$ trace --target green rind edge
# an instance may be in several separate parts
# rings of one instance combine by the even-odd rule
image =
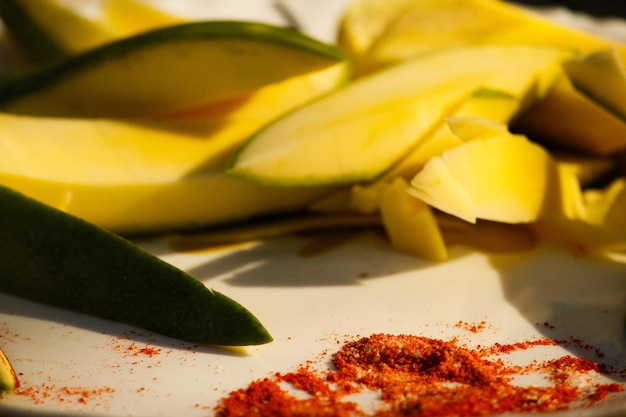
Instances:
[[[132,325],[170,337],[194,343],[233,346],[256,345],[270,342],[272,337],[255,316],[237,302],[218,292],[209,289],[197,279],[115,234],[43,204],[0,185],[0,291],[33,301]]]
[[[203,21],[179,24],[146,32],[118,40],[67,58],[49,63],[38,67],[6,82],[0,83],[0,106],[5,107],[13,101],[51,85],[61,80],[74,76],[84,70],[103,62],[167,43],[195,40],[203,40],[224,38],[231,39],[242,39],[259,42],[269,42],[299,49],[327,59],[331,62],[347,61],[348,57],[344,51],[337,47],[314,39],[294,29],[256,22],[223,20],[225,21]]]

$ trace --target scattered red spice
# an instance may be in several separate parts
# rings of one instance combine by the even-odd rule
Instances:
[[[594,405],[612,393],[624,391],[624,386],[617,383],[597,382],[597,378],[606,373],[606,368],[590,360],[567,355],[541,362],[536,360],[528,365],[516,365],[506,362],[503,357],[513,352],[539,346],[552,346],[560,344],[547,338],[542,338],[509,344],[497,344],[483,348],[467,348],[454,339],[447,341],[419,336],[375,334],[345,344],[332,355],[332,369],[316,372],[309,362],[300,366],[297,371],[253,381],[248,387],[234,391],[222,399],[216,408],[218,417],[239,416],[299,416],[303,415],[328,416],[369,416],[472,417],[503,413],[552,411]],[[379,398],[372,410],[365,410],[351,395],[374,392]],[[540,386],[522,386],[514,379],[524,375],[534,375],[546,382]]]
[[[140,343],[131,340],[131,337],[126,335],[121,335],[111,340],[114,342],[113,349],[122,353],[124,357],[135,356],[133,357],[144,356],[153,357],[159,355],[163,352],[163,348],[157,347],[150,342],[144,343]],[[131,336],[143,336],[135,332],[131,332]]]
[[[473,333],[478,333],[484,330],[486,330],[485,329],[487,325],[486,321],[482,321],[478,323],[471,323],[463,321],[458,321],[454,327],[461,328]]]
[[[87,405],[92,399],[97,398],[100,400],[103,396],[112,395],[116,390],[111,387],[101,387],[90,389],[81,387],[58,386],[51,384],[44,383],[38,386],[34,385],[16,389],[14,393],[15,395],[27,397],[34,404],[42,404],[51,400],[54,400],[60,403],[69,403],[74,402]]]

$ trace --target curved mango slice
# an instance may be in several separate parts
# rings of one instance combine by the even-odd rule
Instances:
[[[452,130],[457,132],[472,131],[472,137],[462,137],[466,143],[443,153],[440,157],[433,157],[411,181],[410,193],[436,208],[472,223],[479,219],[491,220],[507,223],[519,223],[536,221],[546,211],[550,212],[557,209],[556,202],[551,200],[551,196],[558,195],[558,176],[556,165],[546,150],[521,135],[515,135],[499,130],[501,134],[494,134],[493,122],[487,121],[484,133],[476,133],[475,125],[484,123],[475,119],[458,119],[453,122],[458,125]],[[464,129],[468,123],[472,127]]]
[[[308,188],[278,189],[259,186],[229,177],[223,173],[234,150],[251,134],[273,118],[333,87],[336,79],[323,71],[266,87],[236,101],[177,115],[167,120],[140,120],[57,118],[31,117],[0,113],[0,184],[16,189],[31,197],[113,231],[126,234],[166,231],[229,223],[266,213],[298,210],[329,191],[322,188]]]

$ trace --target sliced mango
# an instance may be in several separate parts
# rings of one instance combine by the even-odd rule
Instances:
[[[609,41],[553,22],[541,15],[500,0],[362,0],[354,3],[346,10],[340,30],[340,45],[347,49],[356,59],[356,73],[366,73],[426,53],[446,48],[480,44],[508,44],[545,45],[568,48],[581,52],[586,52],[605,47]]]
[[[365,1],[355,1],[351,2],[343,14],[338,29],[338,44],[348,51],[355,57],[357,57],[365,53],[378,38],[408,9],[415,4],[415,0],[369,0]]]
[[[91,3],[92,8],[85,2],[69,7],[59,0],[39,0],[35,1],[21,0],[2,0],[0,4],[0,16],[10,33],[30,57],[37,61],[44,61],[58,59],[101,45],[118,37],[116,33],[101,22],[96,3]]]
[[[584,220],[591,224],[597,225],[609,230],[619,231],[626,234],[626,178],[621,177],[612,181],[606,188],[601,190],[593,189],[586,190],[583,194],[583,197],[588,209],[586,218]]]
[[[166,121],[29,117],[0,113],[0,182],[38,200],[116,232],[127,234],[164,231],[228,223],[268,213],[298,210],[329,191],[324,189],[279,189],[263,187],[226,176],[223,172],[234,150],[253,132],[276,116],[335,86],[336,75],[325,71],[299,77],[261,89],[242,100],[209,109],[201,109],[201,114],[180,114]]]
[[[245,9],[247,0],[223,2],[207,2],[203,0],[180,1],[122,0],[3,0],[0,4],[0,16],[19,45],[32,58],[42,61],[61,58],[77,54],[123,38],[135,35],[146,31],[187,22],[213,20],[241,20],[262,22],[284,26],[285,19],[274,5],[257,3],[256,7]]]
[[[191,343],[231,346],[257,345],[272,342],[272,336],[252,313],[234,300],[210,288],[194,277],[118,236],[73,216],[68,215],[0,185],[0,251],[0,292],[36,302],[109,320],[114,320]]]
[[[352,4],[347,10],[342,22],[340,44],[349,51],[355,60],[355,74],[364,74],[418,55],[461,45],[492,44],[524,44],[553,45],[571,49],[580,53],[588,53],[612,47],[616,48],[621,56],[626,56],[626,45],[556,23],[541,15],[501,0],[361,0]],[[563,79],[557,83],[544,100],[516,123],[515,128],[536,140],[548,145],[606,156],[626,149],[626,123],[573,88],[568,80]]]
[[[437,128],[418,143],[415,148],[406,155],[396,164],[372,184],[361,184],[351,187],[350,195],[347,199],[347,204],[350,208],[362,213],[372,213],[378,211],[380,203],[381,191],[388,183],[396,178],[403,178],[408,181],[415,176],[432,157],[440,155],[445,151],[461,145],[464,141],[452,132],[448,123],[444,120],[439,123]],[[510,121],[520,110],[521,100],[510,94],[492,90],[480,89],[474,93],[453,112],[454,117],[473,117],[486,118],[503,123]],[[333,208],[328,201],[324,209],[329,210]],[[315,209],[319,209],[322,202],[318,202]]]
[[[18,387],[19,387],[19,381],[15,372],[8,358],[0,347],[0,395],[4,391],[12,391]]]
[[[522,98],[509,93],[484,89],[480,89],[474,93],[454,111],[448,116],[463,117],[472,117],[485,118],[502,123],[509,123],[523,108],[523,101],[530,100],[526,97]],[[439,155],[445,151],[461,144],[462,140],[450,131],[449,124],[442,120],[439,126],[400,161],[382,176],[382,180],[401,176],[409,180],[418,172],[431,157]],[[528,96],[534,96],[534,89],[529,88],[529,92]]]
[[[562,78],[547,95],[514,123],[514,129],[523,132],[534,140],[550,147],[602,157],[614,155],[621,151],[626,150],[626,124],[623,120],[607,110],[602,106],[576,90],[568,79]]]
[[[407,181],[401,178],[397,178],[381,190],[380,209],[384,227],[393,247],[399,250],[430,261],[440,262],[448,259],[448,252],[435,216],[431,208],[426,204],[410,195],[408,191],[409,185]]]
[[[229,173],[238,177],[265,184],[287,186],[349,183],[376,179],[437,127],[439,122],[480,87],[516,92],[529,86],[534,81],[541,85],[536,91],[546,91],[554,80],[554,75],[562,60],[572,56],[570,52],[551,48],[516,46],[478,46],[447,50],[423,56],[360,79],[302,107],[273,122],[256,134],[238,152]]]
[[[132,0],[104,0],[102,7],[102,24],[108,27],[118,35],[118,37],[127,36],[158,28],[184,23],[189,20],[179,16],[175,15],[157,7],[153,3],[149,2]],[[200,3],[196,6],[203,7]]]
[[[463,138],[466,143],[443,153],[441,156],[432,158],[411,182],[410,193],[436,208],[472,223],[479,219],[513,223],[531,222],[537,220],[545,211],[552,212],[558,209],[551,196],[558,195],[558,175],[556,165],[546,150],[522,136],[504,132],[500,135],[493,135],[492,123],[488,121],[484,138],[477,136]],[[460,132],[463,124],[482,124],[480,120],[473,119],[455,120],[457,126],[454,131]]]
[[[0,143],[4,151],[1,156],[0,183],[105,228],[124,234],[164,231],[227,223],[270,212],[296,210],[324,194],[324,190],[318,188],[296,189],[278,189],[259,186],[227,176],[223,173],[230,155],[226,150],[233,146],[233,140],[244,138],[259,125],[241,122],[213,132],[210,126],[176,130],[174,126],[148,126],[101,119],[96,121],[36,118],[22,116],[0,115]]]
[[[626,121],[626,73],[621,57],[615,48],[611,48],[588,54],[569,61],[564,62],[563,66],[574,87]]]
[[[269,84],[336,66],[347,76],[349,65],[343,52],[336,47],[322,43],[292,30],[259,23],[211,21],[172,26],[121,40],[50,65],[0,85],[0,110],[20,114],[60,117],[154,117],[240,97]]]

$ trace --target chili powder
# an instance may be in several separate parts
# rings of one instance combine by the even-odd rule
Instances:
[[[546,338],[506,345],[496,344],[488,347],[471,349],[463,346],[455,339],[448,341],[410,335],[375,334],[345,344],[332,357],[333,370],[315,371],[309,363],[300,366],[297,371],[253,381],[247,388],[234,391],[222,399],[216,409],[218,417],[245,416],[361,416],[470,417],[504,413],[544,412],[595,405],[612,393],[624,391],[622,384],[594,382],[594,378],[607,373],[606,368],[590,360],[567,355],[541,362],[535,361],[527,365],[515,365],[502,360],[502,355],[536,346],[550,346],[558,343]],[[360,393],[376,393],[378,400],[372,410],[366,410],[350,396]],[[514,380],[521,375],[536,375],[545,380],[545,384],[523,386]]]

